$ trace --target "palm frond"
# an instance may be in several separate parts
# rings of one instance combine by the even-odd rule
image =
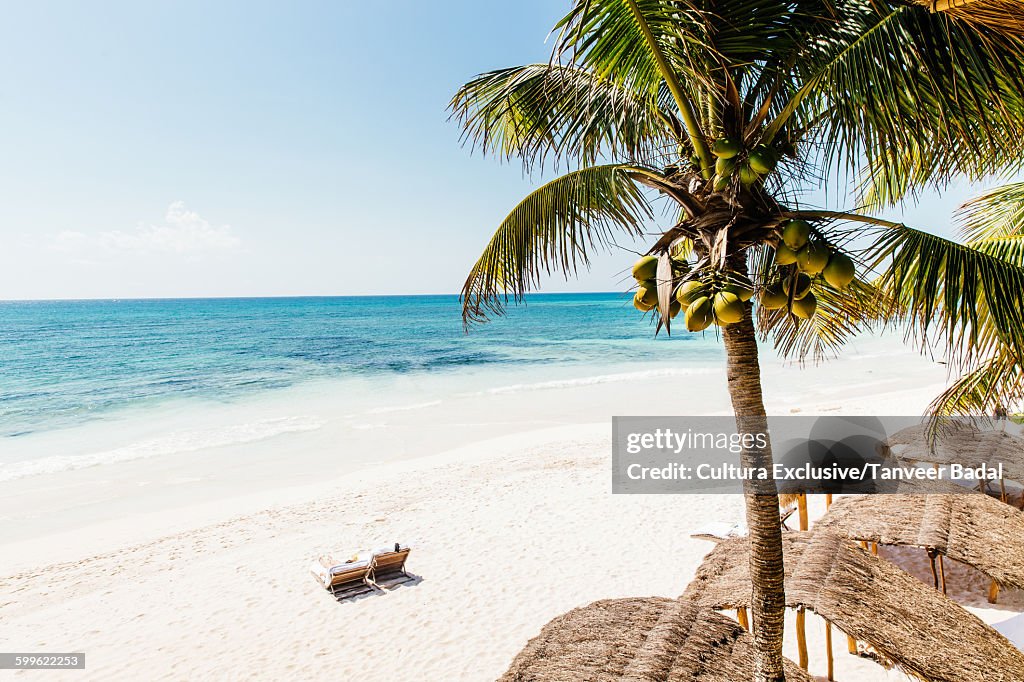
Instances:
[[[816,285],[812,291],[817,300],[817,308],[813,317],[807,321],[797,318],[784,309],[768,310],[759,307],[757,321],[760,334],[765,339],[771,338],[774,345],[782,357],[797,360],[801,362],[811,359],[817,361],[836,356],[849,339],[873,328],[880,315],[879,295],[869,283],[855,280],[847,289],[838,290],[826,285]]]
[[[450,101],[450,111],[463,130],[463,141],[505,158],[520,157],[527,168],[544,164],[549,155],[556,161],[570,161],[583,165],[594,164],[599,157],[628,159],[643,163],[653,163],[657,150],[675,142],[682,133],[681,125],[668,110],[659,109],[657,98],[581,69],[560,65],[533,64],[481,74],[463,86]]]
[[[686,3],[674,3],[663,0],[586,0],[575,4],[555,28],[561,32],[555,50],[556,61],[570,54],[574,63],[591,72],[619,83],[628,83],[632,89],[657,97],[663,82],[671,94],[679,116],[686,128],[692,150],[701,158],[704,166],[710,166],[712,159],[707,140],[691,98],[692,89],[684,87],[683,82],[705,83],[705,92],[712,88],[707,69],[707,61],[694,61],[688,50],[688,37],[682,29],[690,23],[701,20],[702,12]]]
[[[953,361],[965,366],[989,357],[1003,345],[1019,358],[1024,356],[1024,316],[1017,296],[1006,293],[1024,291],[1024,268],[980,250],[901,225],[894,224],[881,232],[872,249],[876,259],[873,266],[882,272],[876,284],[891,300],[890,315],[910,322],[923,341],[933,329],[942,336]]]
[[[644,222],[654,216],[640,186],[633,181],[632,174],[639,173],[653,174],[651,170],[624,164],[613,164],[590,167],[566,174],[540,187],[524,199],[502,222],[469,274],[462,290],[463,318],[466,323],[483,322],[492,314],[502,314],[510,296],[517,302],[540,281],[543,275],[558,271],[568,276],[589,263],[594,250],[611,247],[617,233],[633,237],[642,235]]]
[[[957,379],[930,404],[929,411],[941,415],[966,415],[993,414],[998,408],[1018,412],[1024,407],[1024,374],[1019,363],[1012,357],[998,354]]]
[[[1024,234],[1017,234],[1008,236],[996,237],[968,243],[967,246],[980,252],[994,257],[1020,267],[1024,267]]]
[[[1003,175],[1013,173],[1021,164],[1022,157],[1015,151],[1021,144],[1022,140],[1010,139],[1001,132],[995,143],[1003,149],[998,155],[987,157],[978,154],[975,148],[963,140],[936,135],[934,131],[922,130],[917,136],[908,138],[903,146],[880,150],[860,170],[856,191],[859,206],[876,209],[894,206],[906,198],[916,199],[922,189],[939,187],[958,174],[974,180],[997,171]]]
[[[867,167],[868,192],[878,200],[897,201],[912,187],[928,183],[940,186],[960,173],[975,178],[1017,159],[1024,136],[1024,38],[957,21],[914,5],[876,0],[841,3],[842,15],[830,33],[822,33],[797,63],[801,87],[768,129],[772,135],[799,114],[817,121],[816,137],[822,145],[822,157],[855,173]],[[871,190],[870,185],[880,185],[882,190]]]
[[[554,55],[556,62],[565,59],[604,78],[631,85],[636,90],[656,94],[665,77],[656,52],[649,41],[648,34],[654,37],[654,45],[673,68],[673,75],[680,79],[701,81],[708,78],[706,70],[688,57],[686,27],[702,21],[702,12],[687,3],[671,3],[666,0],[581,0],[574,3],[568,14],[561,19],[555,27],[559,34]]]
[[[956,215],[959,231],[965,240],[971,243],[1024,235],[1024,181],[1004,185],[993,189],[969,201],[959,208]]]

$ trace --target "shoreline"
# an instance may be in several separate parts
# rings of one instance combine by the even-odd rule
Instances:
[[[166,527],[159,519],[195,507],[213,510],[206,518],[215,518],[227,507],[243,509],[295,499],[305,490],[338,483],[404,462],[444,455],[470,457],[494,438],[522,439],[534,432],[603,424],[610,434],[611,415],[678,414],[731,415],[723,366],[652,366],[625,373],[594,373],[595,368],[573,368],[586,376],[554,379],[520,375],[520,383],[509,383],[507,375],[474,378],[473,391],[458,383],[443,398],[423,387],[418,394],[402,390],[410,382],[397,380],[392,390],[358,411],[329,384],[315,384],[307,392],[289,391],[255,406],[231,405],[222,412],[212,410],[198,426],[178,414],[168,428],[214,430],[218,419],[230,424],[263,420],[302,419],[319,426],[280,434],[266,439],[134,459],[0,482],[0,546],[54,535],[73,536],[91,527],[131,525]],[[890,410],[920,412],[945,383],[945,369],[886,339],[871,338],[862,350],[815,367],[797,368],[774,357],[765,358],[763,372],[769,411],[774,414],[886,413],[875,396],[908,392],[909,400],[889,400]],[[117,421],[97,427],[99,434],[146,433],[147,414],[126,425]],[[870,371],[860,363],[870,361]]]

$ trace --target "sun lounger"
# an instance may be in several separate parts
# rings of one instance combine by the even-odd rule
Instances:
[[[378,549],[373,553],[370,574],[370,582],[379,587],[390,587],[413,579],[405,570],[405,564],[411,549],[408,545],[402,545],[395,543],[394,547]]]
[[[328,555],[324,555],[311,565],[311,571],[324,588],[330,590],[333,595],[347,595],[372,589],[372,583],[370,579],[373,563],[373,557],[364,557],[360,555],[349,561],[339,561]]]

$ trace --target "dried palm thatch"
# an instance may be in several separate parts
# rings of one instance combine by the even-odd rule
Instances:
[[[882,664],[895,666],[928,682],[1018,682],[1024,669],[1024,654],[989,626],[951,600],[894,566],[833,533],[818,531],[784,533],[787,605],[814,611],[853,638],[871,645]],[[723,541],[706,557],[682,599],[711,608],[749,608],[751,587],[748,568],[749,555],[747,538]]]
[[[939,430],[932,444],[929,439],[928,424],[922,424],[899,431],[887,439],[886,443],[898,458],[906,461],[945,464],[957,463],[972,467],[984,465],[993,466],[1003,464],[1004,477],[1024,483],[1024,439],[1002,431],[977,429],[965,424],[957,424]]]
[[[984,26],[1006,34],[1018,36],[1024,33],[1024,4],[1018,0],[916,0],[934,11],[942,12],[956,19]]]
[[[500,682],[563,682],[567,680],[656,682],[667,681],[731,682],[751,678],[753,659],[751,638],[736,622],[712,610],[700,609],[691,602],[661,598],[629,598],[599,601],[553,619],[516,657]],[[784,664],[788,682],[810,682],[811,678],[788,659]]]
[[[978,569],[994,580],[1001,587],[1024,589],[1024,513],[986,495],[976,494],[885,495],[853,496],[837,499],[815,527],[828,530],[853,540],[932,549],[950,558]]]

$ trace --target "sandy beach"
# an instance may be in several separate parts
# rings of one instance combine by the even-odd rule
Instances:
[[[679,395],[680,378],[668,376],[573,387],[560,386],[515,394],[519,420],[532,424],[538,410],[575,401],[595,418],[470,441],[443,452],[368,466],[324,481],[205,500],[200,487],[191,501],[6,543],[2,549],[0,636],[10,650],[86,652],[88,679],[253,679],[490,680],[501,674],[517,652],[551,617],[601,598],[680,595],[710,544],[689,535],[707,521],[742,522],[743,500],[736,496],[613,496],[610,492],[610,417],[638,391],[667,400]],[[868,351],[804,371],[769,360],[764,371],[773,413],[919,413],[944,380],[944,369],[890,343],[887,359]],[[337,604],[311,577],[307,567],[319,553],[379,546],[396,540],[413,544],[408,568],[418,579],[388,592]],[[988,622],[998,622],[1024,609],[1022,595],[1006,592],[996,608],[984,606],[983,580],[960,567],[951,568],[952,592]],[[847,655],[837,639],[836,670],[838,680],[905,679],[872,662]],[[808,617],[812,673],[824,675],[823,621]],[[678,403],[691,405],[698,383],[721,382],[723,375],[711,372],[692,382]],[[722,388],[702,402],[707,413],[727,410]],[[389,418],[399,427],[430,416],[397,410]],[[812,386],[855,386],[842,395],[824,393]],[[48,673],[48,679],[83,679],[82,673]],[[885,372],[886,367],[902,367],[897,378]],[[791,630],[786,651],[795,658]],[[89,475],[87,468],[67,475]]]

